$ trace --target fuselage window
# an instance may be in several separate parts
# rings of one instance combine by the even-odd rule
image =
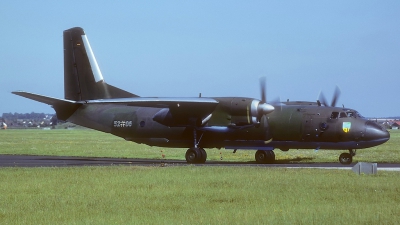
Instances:
[[[337,119],[339,114],[338,112],[332,112],[330,119]]]
[[[340,116],[338,117],[342,118],[346,118],[347,116],[345,112],[340,112]]]

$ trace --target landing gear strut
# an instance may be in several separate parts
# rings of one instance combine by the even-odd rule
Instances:
[[[356,150],[352,149],[349,149],[349,153],[343,153],[339,156],[339,160],[341,164],[347,165],[352,163],[352,159],[356,154]]]
[[[203,133],[201,136],[198,142],[197,139],[197,134],[196,129],[193,130],[194,142],[194,147],[188,149],[185,155],[185,156],[187,163],[196,164],[200,164],[205,163],[206,159],[207,159],[207,155],[206,151],[202,148],[199,148],[198,145],[203,135]]]
[[[273,151],[271,150],[258,150],[255,154],[255,158],[256,162],[262,164],[266,164],[273,163],[275,160],[275,155]]]

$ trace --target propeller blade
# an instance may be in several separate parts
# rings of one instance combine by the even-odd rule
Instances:
[[[261,77],[260,80],[261,97],[261,103],[266,103],[267,99],[266,101],[266,79],[265,77]]]
[[[270,102],[272,105],[276,105],[280,106],[280,111],[282,111],[282,107],[283,103],[281,102],[280,97],[278,97],[274,99]]]
[[[319,95],[319,98],[318,98],[322,105],[328,106],[327,101],[322,91],[321,91]]]
[[[339,88],[338,87],[337,85],[334,92],[334,94],[331,104],[332,107],[335,107],[336,104],[341,92]]]
[[[263,116],[270,113],[274,111],[275,107],[271,105],[266,103],[267,102],[266,91],[266,79],[265,77],[261,77],[260,80],[261,99],[262,100],[258,103],[257,110],[257,121],[260,122]]]

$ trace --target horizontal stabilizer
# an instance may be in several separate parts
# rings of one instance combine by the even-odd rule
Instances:
[[[30,99],[43,103],[47,104],[52,106],[56,112],[57,116],[57,118],[62,120],[66,120],[82,105],[74,101],[64,99],[60,99],[41,95],[31,93],[22,91],[16,91],[11,93]]]
[[[43,103],[50,105],[55,105],[59,103],[76,103],[75,101],[65,100],[66,99],[61,99],[45,96],[27,92],[21,91],[14,91],[12,93],[23,97],[37,101]]]

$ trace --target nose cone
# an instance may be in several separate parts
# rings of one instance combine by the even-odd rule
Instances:
[[[380,126],[374,122],[370,121],[367,121],[365,125],[366,125],[366,132],[364,138],[368,141],[372,141],[376,143],[378,145],[383,143],[389,140],[390,136],[389,132],[384,128]]]

